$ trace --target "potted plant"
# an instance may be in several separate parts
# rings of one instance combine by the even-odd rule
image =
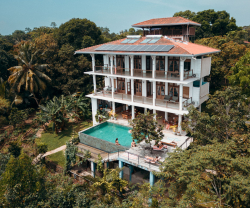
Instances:
[[[102,122],[103,120],[103,116],[101,114],[99,117],[99,121]]]
[[[115,113],[114,115],[114,119],[117,120],[117,114]]]
[[[182,134],[178,131],[177,134],[179,136]]]

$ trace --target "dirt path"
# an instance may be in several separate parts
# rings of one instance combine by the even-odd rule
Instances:
[[[42,156],[45,157],[49,155],[53,154],[66,149],[66,145],[64,145],[60,147],[50,151],[47,152]]]

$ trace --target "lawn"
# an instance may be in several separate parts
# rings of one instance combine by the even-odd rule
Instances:
[[[61,152],[58,152],[48,156],[47,157],[46,159],[54,162],[58,165],[64,168],[65,166],[65,158],[64,151],[59,151]]]
[[[61,146],[66,144],[66,142],[73,138],[77,137],[79,131],[83,130],[92,126],[92,122],[83,121],[79,123],[69,123],[67,127],[62,132],[58,133],[58,136],[56,133],[52,132],[52,127],[49,127],[47,131],[43,133],[42,134],[41,138],[39,138],[40,141],[46,143],[48,146],[48,151],[55,149]]]

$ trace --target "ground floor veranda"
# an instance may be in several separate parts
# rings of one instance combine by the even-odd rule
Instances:
[[[163,133],[165,134],[172,135],[170,134],[177,135],[175,134],[186,136],[186,132],[182,130],[181,125],[182,122],[185,122],[184,117],[183,115],[179,115],[172,113],[161,111],[144,108],[133,106],[126,105],[124,104],[111,102],[103,100],[97,100],[97,106],[98,110],[103,111],[110,112],[112,109],[115,114],[116,114],[116,118],[111,118],[110,121],[118,124],[126,126],[130,126],[131,119],[136,118],[136,117],[139,113],[143,114],[144,113],[150,112],[151,114],[155,114],[155,118],[158,123],[159,124],[163,126]],[[95,121],[92,122],[95,123]]]

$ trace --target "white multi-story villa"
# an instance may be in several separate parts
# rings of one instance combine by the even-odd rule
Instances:
[[[113,103],[112,108],[115,112],[117,102],[126,106],[131,106],[131,112],[132,120],[135,116],[135,107],[147,109],[152,109],[154,113],[164,112],[166,120],[171,120],[177,117],[178,123],[178,131],[180,131],[180,125],[182,121],[182,116],[187,113],[187,106],[191,104],[201,109],[201,104],[208,99],[209,89],[209,83],[204,81],[204,77],[210,75],[211,63],[211,59],[208,55],[219,52],[219,50],[189,42],[189,38],[195,35],[195,28],[191,26],[200,26],[200,24],[181,17],[174,17],[170,18],[165,18],[153,19],[132,25],[135,27],[143,29],[143,36],[137,35],[126,36],[127,38],[83,49],[76,52],[76,54],[90,54],[92,58],[92,71],[85,73],[93,75],[94,89],[94,93],[87,96],[91,98],[92,104],[93,124],[96,124],[95,115],[99,106],[104,107],[101,101],[108,101]],[[105,76],[105,87],[99,91],[96,87],[96,75]],[[95,61],[95,55],[103,54],[103,66],[96,66]]]
[[[98,123],[95,118],[98,108],[104,109],[108,108],[120,115],[120,120],[134,119],[138,112],[145,112],[150,111],[156,114],[163,123],[168,122],[173,125],[177,125],[177,131],[181,132],[181,123],[183,119],[183,115],[188,113],[187,108],[190,104],[201,109],[201,104],[208,99],[209,89],[209,83],[204,81],[204,77],[210,75],[211,63],[211,54],[220,52],[219,50],[205,46],[196,44],[189,42],[190,37],[195,37],[195,28],[201,24],[181,17],[172,17],[170,18],[161,18],[149,20],[132,25],[134,27],[143,29],[143,36],[139,35],[130,35],[122,39],[76,51],[76,54],[90,54],[92,58],[92,71],[86,72],[85,73],[93,76],[94,89],[93,93],[86,96],[91,98],[92,106],[92,116],[94,126]],[[105,86],[97,90],[96,76],[104,76]],[[95,59],[96,55],[103,55],[103,64],[97,67]],[[122,159],[119,155],[119,165],[122,167],[123,162],[134,166],[126,159]],[[88,143],[90,139],[85,139],[87,145],[94,146]],[[97,84],[101,86],[102,82]]]

